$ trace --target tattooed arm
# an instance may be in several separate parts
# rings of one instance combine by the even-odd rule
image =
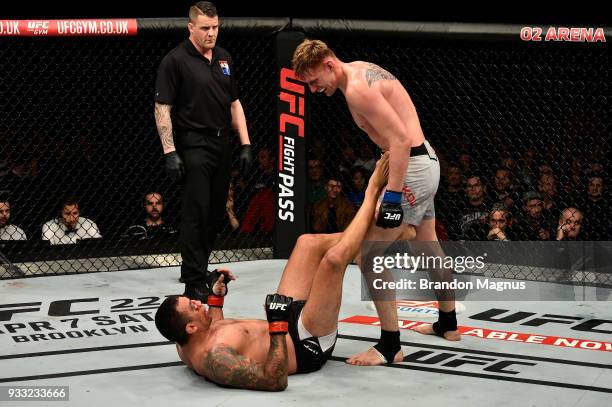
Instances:
[[[208,354],[204,361],[203,372],[205,377],[220,385],[256,390],[279,391],[286,389],[288,380],[288,359],[285,335],[270,335],[270,346],[266,362],[263,366],[256,362],[236,352],[232,347],[222,344],[215,346]]]
[[[166,104],[162,104],[155,102],[155,116],[156,124],[158,132],[162,145],[164,154],[171,152],[176,150],[174,143],[172,131],[172,124],[171,120],[170,113],[172,106]]]

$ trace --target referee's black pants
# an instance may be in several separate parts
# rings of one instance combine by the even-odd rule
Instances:
[[[208,266],[208,260],[218,233],[225,216],[226,206],[231,170],[231,147],[230,138],[226,136],[208,136],[205,141],[203,146],[193,147],[183,149],[180,154],[185,166],[185,176],[183,181],[181,197],[182,201],[182,214],[179,237],[182,259],[181,276],[185,284],[203,284]]]

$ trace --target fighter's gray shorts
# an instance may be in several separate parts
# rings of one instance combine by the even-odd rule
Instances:
[[[428,152],[428,155],[411,156],[409,161],[407,173],[402,194],[402,206],[404,214],[403,223],[418,226],[422,221],[435,218],[434,198],[439,184],[440,174],[440,168],[438,158],[433,149],[427,141],[424,142]]]

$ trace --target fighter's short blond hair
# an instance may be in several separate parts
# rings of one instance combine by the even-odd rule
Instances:
[[[298,46],[294,52],[292,60],[292,67],[298,77],[302,77],[307,71],[321,63],[326,58],[330,56],[335,56],[334,52],[322,41],[318,40],[310,40],[306,39]]]

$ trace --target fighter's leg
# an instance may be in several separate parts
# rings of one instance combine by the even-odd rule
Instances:
[[[404,221],[406,225],[403,231],[397,232],[374,228],[367,236],[367,240],[393,242],[401,236],[408,239],[416,237],[415,225],[420,225],[423,219],[433,218],[434,209],[433,203],[439,180],[439,165],[433,149],[425,142],[426,154],[421,154],[411,157],[405,180],[405,185],[403,189],[402,204],[404,211]],[[348,359],[347,363],[358,365],[364,365],[381,364],[385,361],[398,361],[402,355],[399,337],[399,331],[397,321],[397,310],[394,296],[379,292],[386,301],[375,301],[376,306],[381,325],[381,336],[379,342],[372,348],[365,352],[355,355]],[[367,276],[373,274],[362,269],[367,282]],[[384,253],[376,253],[376,255],[384,255]]]
[[[308,300],[302,312],[302,321],[306,329],[314,336],[318,337],[330,334],[337,330],[337,321],[340,307],[344,274],[347,266],[356,256],[368,230],[369,226],[374,218],[374,212],[378,195],[385,182],[388,169],[388,153],[377,162],[376,168],[370,179],[362,205],[349,225],[342,234],[339,241],[325,253],[315,274]]]
[[[423,251],[427,256],[433,256],[444,257],[444,253],[438,242],[437,236],[435,230],[435,218],[424,220],[417,228],[416,239],[419,242],[425,242],[422,246],[419,251]],[[454,314],[455,307],[454,292],[444,289],[442,293],[437,293],[439,302],[440,318],[438,322],[444,324],[448,323],[456,325],[456,318]],[[429,274],[437,281],[450,281],[452,278],[452,270],[448,269],[442,270],[431,270]],[[459,341],[461,337],[457,330],[453,329],[443,333],[444,338],[450,341]],[[427,324],[423,324],[414,328],[415,331],[424,334],[434,334],[433,325]]]
[[[380,322],[381,330],[381,338],[378,344],[367,350],[354,355],[348,358],[346,362],[350,364],[364,366],[379,365],[388,362],[400,362],[403,358],[403,353],[399,344],[399,337],[398,318],[395,298],[390,298],[387,300],[374,300],[375,305]],[[414,238],[416,233],[413,225],[404,224],[400,227],[393,229],[385,229],[378,227],[373,222],[364,240],[371,241],[385,241],[391,243],[399,239]],[[362,272],[368,286],[371,287],[373,274],[362,268]],[[367,256],[377,256],[384,255],[384,252],[377,253],[364,254]],[[376,278],[391,279],[384,274],[377,274]],[[378,249],[384,249],[379,245],[374,245]],[[360,258],[363,259],[363,252]],[[375,293],[371,293],[373,297]]]
[[[334,234],[304,234],[299,237],[293,249],[289,259],[284,269],[277,291],[277,293],[291,297],[295,300],[306,300],[309,296],[314,276],[321,260],[327,251],[340,240],[342,233],[336,233]]]

